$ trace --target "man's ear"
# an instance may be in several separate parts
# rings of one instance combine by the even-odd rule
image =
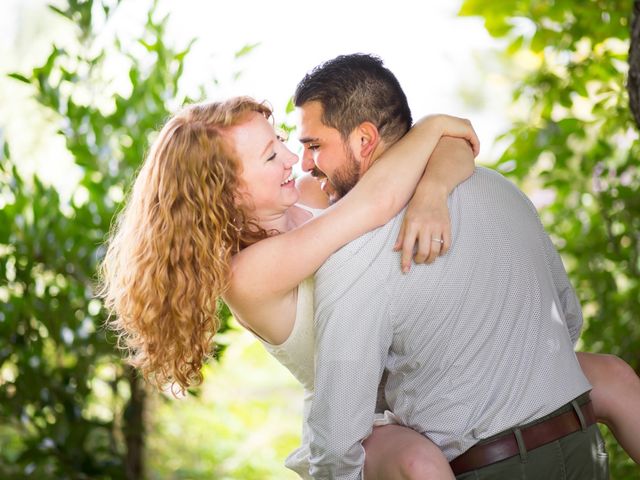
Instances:
[[[362,159],[370,160],[370,159],[380,142],[380,135],[377,127],[372,122],[366,121],[358,126],[354,132],[356,136],[355,138],[354,152],[358,153]]]

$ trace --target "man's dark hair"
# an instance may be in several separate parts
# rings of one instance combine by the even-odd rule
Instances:
[[[412,123],[412,118],[406,97],[395,75],[383,65],[382,60],[376,56],[365,54],[351,54],[339,56],[316,67],[303,78],[298,85],[294,97],[294,103],[298,108],[310,101],[319,101],[323,108],[322,123],[338,130],[344,139],[360,124],[365,121],[372,122],[378,129],[383,140],[389,145],[395,142],[408,131]]]

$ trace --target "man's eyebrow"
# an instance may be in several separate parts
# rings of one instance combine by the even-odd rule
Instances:
[[[317,137],[302,137],[304,138],[299,138],[299,142],[305,144],[303,143],[315,142],[319,140],[319,138]]]

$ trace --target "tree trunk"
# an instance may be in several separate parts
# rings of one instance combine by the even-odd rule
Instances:
[[[629,66],[628,83],[627,85],[629,96],[630,109],[636,122],[636,126],[640,129],[640,0],[634,0],[633,11],[631,22],[630,37]]]
[[[125,471],[127,480],[139,480],[145,478],[144,463],[145,423],[144,421],[145,403],[145,397],[144,382],[133,368],[126,366],[126,375],[130,385],[131,392],[131,396],[124,413],[124,425],[123,427],[126,445]]]

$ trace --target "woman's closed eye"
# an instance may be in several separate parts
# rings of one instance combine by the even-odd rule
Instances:
[[[319,149],[320,145],[318,144],[308,144],[307,147],[308,150],[315,151]]]

